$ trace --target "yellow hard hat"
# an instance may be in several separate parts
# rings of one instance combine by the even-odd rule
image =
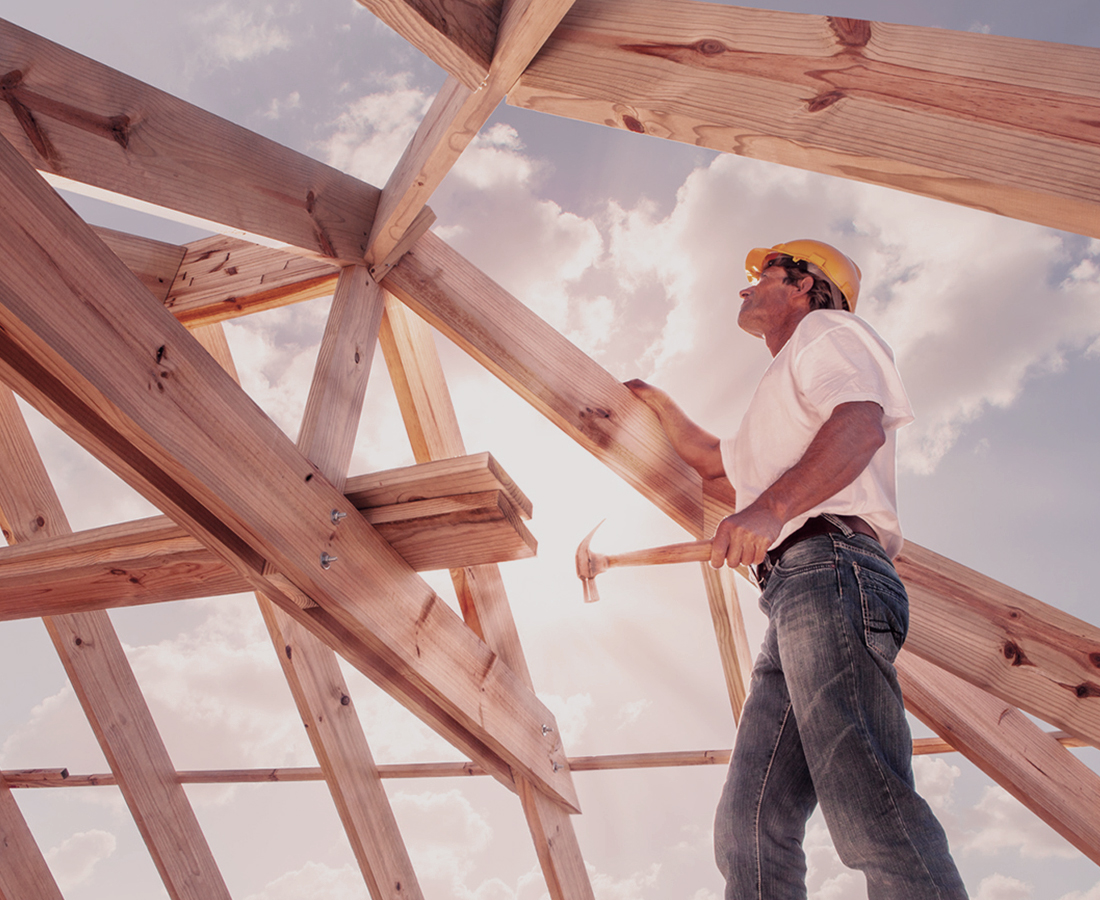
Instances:
[[[759,279],[768,260],[776,255],[787,255],[797,261],[802,260],[815,266],[839,289],[847,301],[849,310],[854,312],[860,289],[861,272],[858,266],[839,250],[823,242],[807,239],[802,239],[779,244],[771,248],[756,248],[750,251],[746,259],[746,273],[752,282]]]

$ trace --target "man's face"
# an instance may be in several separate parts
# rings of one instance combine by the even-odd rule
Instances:
[[[759,337],[764,337],[773,332],[784,327],[798,307],[791,300],[798,292],[798,285],[786,283],[787,272],[781,267],[773,264],[776,260],[769,260],[765,265],[759,281],[739,292],[742,301],[738,316],[738,324],[744,331]]]

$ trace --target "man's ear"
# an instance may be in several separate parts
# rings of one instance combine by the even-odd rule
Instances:
[[[812,275],[807,274],[800,279],[797,284],[797,290],[799,294],[809,294],[813,287],[814,283],[814,279]]]

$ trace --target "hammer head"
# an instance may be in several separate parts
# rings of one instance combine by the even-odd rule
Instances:
[[[582,582],[584,601],[588,603],[599,601],[599,595],[594,582],[595,577],[607,569],[607,556],[592,553],[589,546],[593,535],[603,523],[602,520],[582,541],[578,547],[576,554],[576,566],[577,574]]]

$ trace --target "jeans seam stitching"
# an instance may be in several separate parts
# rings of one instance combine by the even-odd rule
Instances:
[[[763,884],[761,864],[760,827],[761,808],[763,803],[763,799],[782,735],[792,710],[792,704],[788,700],[777,735],[762,782],[756,805],[754,827],[754,837],[757,877],[757,900],[763,900]]]

